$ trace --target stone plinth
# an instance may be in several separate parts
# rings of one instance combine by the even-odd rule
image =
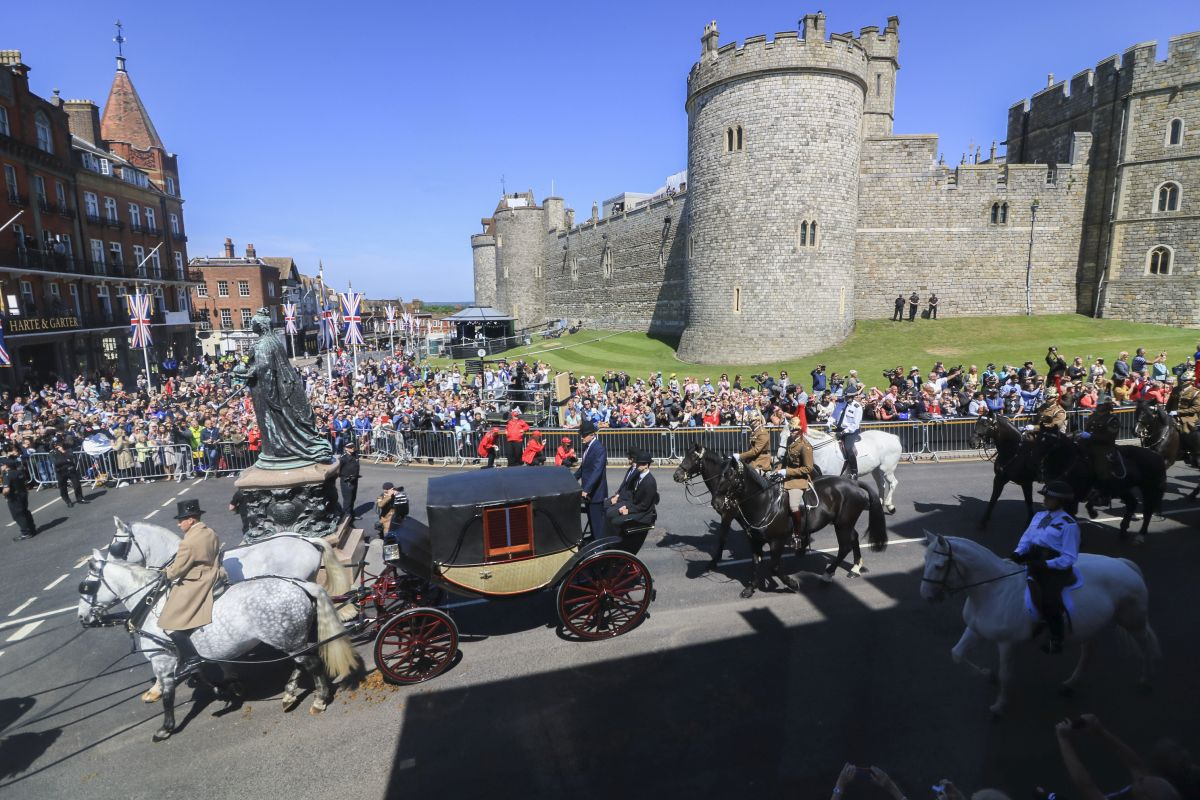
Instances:
[[[241,492],[247,529],[243,540],[250,542],[284,531],[297,533],[311,537],[325,537],[335,533],[341,514],[335,486],[340,464],[336,461],[328,464],[313,464],[301,468],[281,470],[267,470],[251,466],[236,480],[235,487]]]

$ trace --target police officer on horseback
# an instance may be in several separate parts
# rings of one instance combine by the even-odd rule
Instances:
[[[1039,492],[1044,498],[1045,510],[1036,514],[1011,555],[1012,561],[1027,566],[1027,576],[1049,633],[1049,642],[1042,647],[1043,651],[1052,654],[1061,653],[1065,631],[1063,616],[1064,610],[1062,596],[1063,590],[1074,582],[1073,567],[1079,555],[1080,535],[1078,524],[1067,508],[1074,506],[1075,500],[1071,486],[1063,481],[1051,481]]]
[[[208,625],[212,622],[213,588],[224,574],[220,562],[220,544],[214,531],[200,520],[204,512],[196,499],[179,501],[175,518],[180,529],[184,534],[173,562],[162,570],[161,582],[172,586],[159,618],[159,625],[168,635],[176,647],[178,661],[175,674],[178,680],[199,669],[203,661],[189,638],[195,629]]]
[[[845,393],[845,402],[835,425],[836,435],[841,443],[845,460],[844,472],[852,479],[857,479],[858,471],[856,445],[859,440],[863,414],[863,410],[858,400],[861,390],[857,385],[847,389]]]
[[[732,454],[731,458],[747,466],[751,466],[763,473],[767,473],[771,469],[770,436],[765,426],[765,421],[761,411],[753,410],[747,415],[747,420],[750,427],[750,445],[744,452]]]
[[[789,432],[786,446],[778,469],[776,473],[783,483],[793,520],[794,535],[800,540],[802,549],[807,546],[809,537],[806,525],[804,493],[811,488],[814,471],[814,459],[813,450],[803,433],[803,424],[798,416],[793,416],[789,421]]]

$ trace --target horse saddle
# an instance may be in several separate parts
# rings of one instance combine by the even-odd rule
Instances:
[[[1025,587],[1024,600],[1025,608],[1031,619],[1038,624],[1043,624],[1044,620],[1041,611],[1042,604],[1040,594],[1042,587],[1033,579],[1027,577]],[[1069,627],[1073,616],[1075,607],[1072,597],[1074,592],[1084,584],[1083,574],[1076,568],[1072,568],[1073,581],[1061,589],[1062,606],[1066,615]]]

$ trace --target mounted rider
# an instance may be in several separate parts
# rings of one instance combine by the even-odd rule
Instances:
[[[765,426],[765,420],[761,412],[756,409],[748,413],[747,420],[750,427],[750,445],[744,452],[732,454],[731,458],[745,465],[753,467],[763,473],[768,472],[771,467],[770,436]]]
[[[1060,397],[1057,389],[1051,387],[1046,389],[1043,403],[1039,405],[1035,411],[1037,418],[1036,430],[1038,434],[1065,435],[1067,431],[1068,416],[1066,411],[1060,403]]]
[[[1111,400],[1099,404],[1084,424],[1085,429],[1080,435],[1080,439],[1084,441],[1096,475],[1100,480],[1107,481],[1115,479],[1119,456],[1116,443],[1119,435],[1119,423],[1114,414],[1115,406]]]
[[[182,678],[199,668],[203,662],[191,641],[192,631],[212,623],[213,591],[216,584],[225,577],[220,562],[221,545],[214,531],[200,520],[204,513],[197,499],[178,501],[176,520],[180,529],[184,534],[173,562],[163,569],[160,581],[172,585],[159,618],[159,624],[175,645],[177,652],[176,678]]]
[[[1200,417],[1200,388],[1194,383],[1194,371],[1190,370],[1183,373],[1179,378],[1181,385],[1176,409],[1173,413],[1180,433],[1182,445],[1189,463],[1194,466],[1200,463],[1200,431],[1197,424]]]
[[[1065,630],[1062,591],[1075,581],[1073,567],[1079,555],[1080,535],[1078,524],[1065,507],[1074,505],[1074,494],[1070,485],[1062,481],[1050,481],[1041,491],[1046,509],[1036,514],[1011,555],[1012,561],[1027,566],[1027,579],[1049,632],[1049,642],[1041,649],[1050,654],[1061,654]]]
[[[847,387],[844,395],[845,403],[834,426],[836,435],[841,444],[845,461],[843,472],[849,477],[856,480],[858,476],[856,445],[859,440],[863,415],[863,409],[858,400],[861,390],[859,386]]]
[[[793,534],[806,545],[809,538],[806,525],[804,493],[811,488],[815,470],[812,446],[804,436],[804,424],[797,415],[789,419],[787,443],[776,474],[782,479],[788,503],[793,519]]]

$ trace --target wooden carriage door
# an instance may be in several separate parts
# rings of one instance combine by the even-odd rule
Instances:
[[[532,504],[523,504],[498,508],[486,509],[484,513],[484,556],[487,563],[515,560],[533,556]]]

